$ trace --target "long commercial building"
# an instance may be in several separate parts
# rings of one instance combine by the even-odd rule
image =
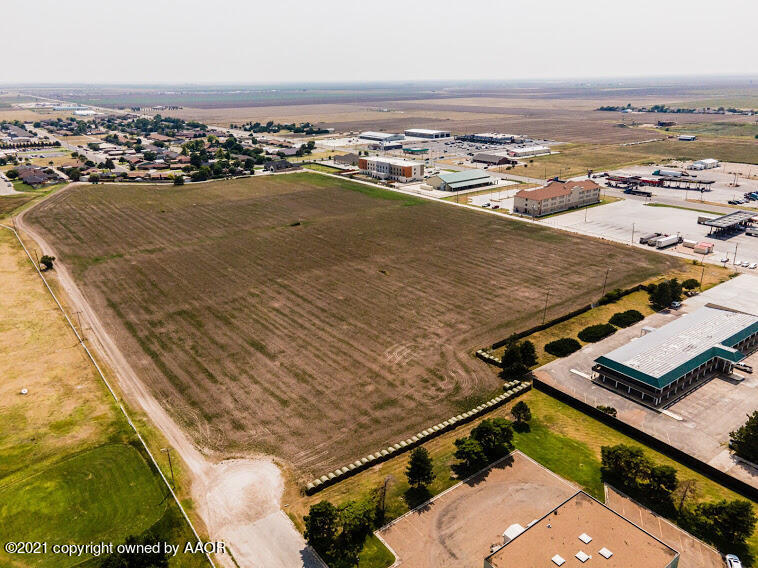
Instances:
[[[519,525],[512,525],[504,534],[504,544],[484,560],[484,568],[516,568],[600,566],[607,568],[677,568],[679,560],[679,552],[627,519],[585,493],[581,491],[525,528]]]
[[[392,133],[371,131],[362,132],[358,137],[362,139],[380,142],[388,142],[393,141],[400,140],[404,139],[404,135],[397,133]]]
[[[443,191],[454,191],[469,190],[475,188],[482,187],[494,184],[495,180],[488,174],[481,170],[468,170],[457,172],[445,173],[430,177],[426,183],[435,189]]]
[[[730,374],[734,365],[758,347],[758,316],[711,305],[707,305],[596,359],[593,369],[595,380],[630,397],[652,406],[661,406],[674,401],[719,373]]]
[[[549,147],[540,145],[529,145],[527,146],[523,146],[511,148],[508,149],[508,155],[514,157],[526,157],[547,154],[551,153]]]
[[[504,134],[493,132],[485,132],[479,133],[462,135],[456,138],[459,140],[477,143],[490,144],[500,144],[523,143],[525,138],[509,134]]]
[[[514,197],[514,212],[534,217],[538,217],[592,204],[599,202],[600,194],[600,186],[592,180],[583,180],[581,181],[552,181],[541,188],[521,190]]]
[[[429,129],[408,129],[404,131],[405,136],[412,137],[430,139],[448,138],[452,135],[449,131],[445,131]]]
[[[360,157],[358,166],[362,173],[378,179],[398,181],[402,182],[419,181],[423,179],[424,167],[423,163],[398,158],[386,157]]]

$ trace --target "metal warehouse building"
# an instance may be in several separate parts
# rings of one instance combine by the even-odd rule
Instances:
[[[494,184],[495,180],[485,172],[480,170],[469,170],[464,171],[440,174],[429,178],[426,183],[436,189],[443,191],[457,191],[466,190]]]
[[[400,140],[404,139],[403,134],[369,131],[367,131],[360,134],[359,138],[366,140],[376,141],[381,142],[386,142]]]
[[[517,164],[516,160],[512,159],[508,157],[497,154],[491,153],[477,153],[472,157],[471,161],[477,163],[484,163],[490,165],[504,165]]]
[[[594,380],[627,396],[653,406],[661,406],[676,400],[718,373],[731,373],[733,365],[758,347],[758,316],[711,305],[707,305],[625,345],[595,360]]]
[[[431,139],[447,138],[451,136],[451,133],[448,131],[444,131],[428,129],[409,129],[404,131],[405,136],[411,137]]]

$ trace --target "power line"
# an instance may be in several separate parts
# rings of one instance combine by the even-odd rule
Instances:
[[[175,501],[185,519],[201,547],[203,542],[177,496],[159,466],[152,453],[115,392],[104,375],[99,365],[84,342],[83,338],[79,333],[39,268],[39,264],[36,264],[35,269],[69,325],[97,371],[100,377],[143,447]],[[31,255],[15,229],[1,223],[0,226],[13,232],[30,261],[32,261]],[[211,566],[215,568],[215,564],[208,553],[203,552]]]

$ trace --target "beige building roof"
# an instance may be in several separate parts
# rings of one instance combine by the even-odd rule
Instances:
[[[593,181],[589,180],[563,182],[559,181],[551,181],[545,186],[534,189],[525,189],[516,193],[515,196],[531,200],[541,201],[546,199],[550,199],[554,197],[566,196],[571,194],[572,190],[577,188],[584,189],[596,189],[600,186]]]
[[[495,568],[520,568],[525,567],[564,568],[591,567],[604,568],[664,568],[676,565],[679,553],[653,536],[583,492],[579,492],[546,515],[487,558],[485,564]]]
[[[534,189],[527,189],[517,192],[515,196],[538,201],[555,197],[570,195],[570,189],[566,188],[564,183],[553,181],[542,187]]]

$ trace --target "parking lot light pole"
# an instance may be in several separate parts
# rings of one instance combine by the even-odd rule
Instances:
[[[738,243],[736,243],[735,246],[735,250],[734,254],[733,265],[736,265],[737,257],[737,251]]]
[[[633,221],[632,228],[632,233],[631,240],[631,244],[634,244],[634,238],[635,228],[635,224]]]

